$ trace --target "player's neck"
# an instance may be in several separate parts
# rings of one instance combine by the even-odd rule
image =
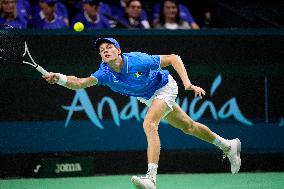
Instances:
[[[114,61],[108,63],[108,66],[114,71],[118,73],[120,73],[122,71],[123,65],[123,60],[121,56],[119,56],[119,58],[114,60]]]

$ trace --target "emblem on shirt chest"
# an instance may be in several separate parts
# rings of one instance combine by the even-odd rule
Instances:
[[[142,72],[137,72],[133,74],[132,73],[133,77],[138,78],[142,75]]]

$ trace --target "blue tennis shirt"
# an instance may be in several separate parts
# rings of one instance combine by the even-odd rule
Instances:
[[[160,55],[149,55],[145,53],[137,52],[131,52],[122,54],[123,61],[123,65],[121,73],[117,73],[111,70],[105,62],[102,62],[99,69],[94,73],[90,75],[98,79],[98,85],[102,85],[110,87],[113,91],[128,96],[141,97],[146,99],[150,99],[154,95],[155,91],[166,85],[168,82],[168,76],[169,72],[160,68]]]

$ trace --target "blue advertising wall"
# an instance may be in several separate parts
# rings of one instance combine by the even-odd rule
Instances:
[[[221,31],[185,32],[166,32],[160,31],[131,33],[122,31],[115,33],[85,33],[81,34],[65,33],[58,34],[50,33],[27,33],[29,48],[34,60],[50,71],[81,77],[88,76],[98,68],[100,61],[100,57],[95,51],[93,43],[96,38],[102,36],[115,36],[120,43],[123,52],[136,51],[146,52],[150,54],[179,54],[183,60],[191,80],[195,84],[204,88],[207,93],[204,99],[195,98],[190,92],[184,92],[182,84],[178,76],[173,69],[169,68],[170,72],[178,82],[179,88],[179,97],[176,102],[195,120],[203,123],[220,135],[226,138],[241,138],[243,152],[252,153],[267,153],[284,152],[284,141],[282,137],[284,133],[283,96],[283,60],[284,38],[282,30],[272,31],[241,31],[219,30]],[[69,90],[56,85],[49,85],[41,78],[39,73],[24,65],[10,65],[0,68],[2,76],[0,83],[1,88],[0,131],[0,154],[28,153],[83,152],[145,150],[147,145],[142,126],[143,120],[147,109],[144,105],[138,102],[136,98],[123,96],[113,93],[109,88],[100,86],[74,91]],[[159,127],[162,149],[169,150],[196,150],[201,151],[216,150],[213,146],[189,136],[183,134],[163,121]]]

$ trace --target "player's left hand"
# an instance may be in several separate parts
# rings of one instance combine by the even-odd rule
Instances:
[[[195,97],[199,96],[201,98],[203,97],[201,96],[206,94],[205,90],[204,90],[200,87],[193,85],[188,86],[190,87],[185,88],[185,90],[191,90],[195,93]]]

